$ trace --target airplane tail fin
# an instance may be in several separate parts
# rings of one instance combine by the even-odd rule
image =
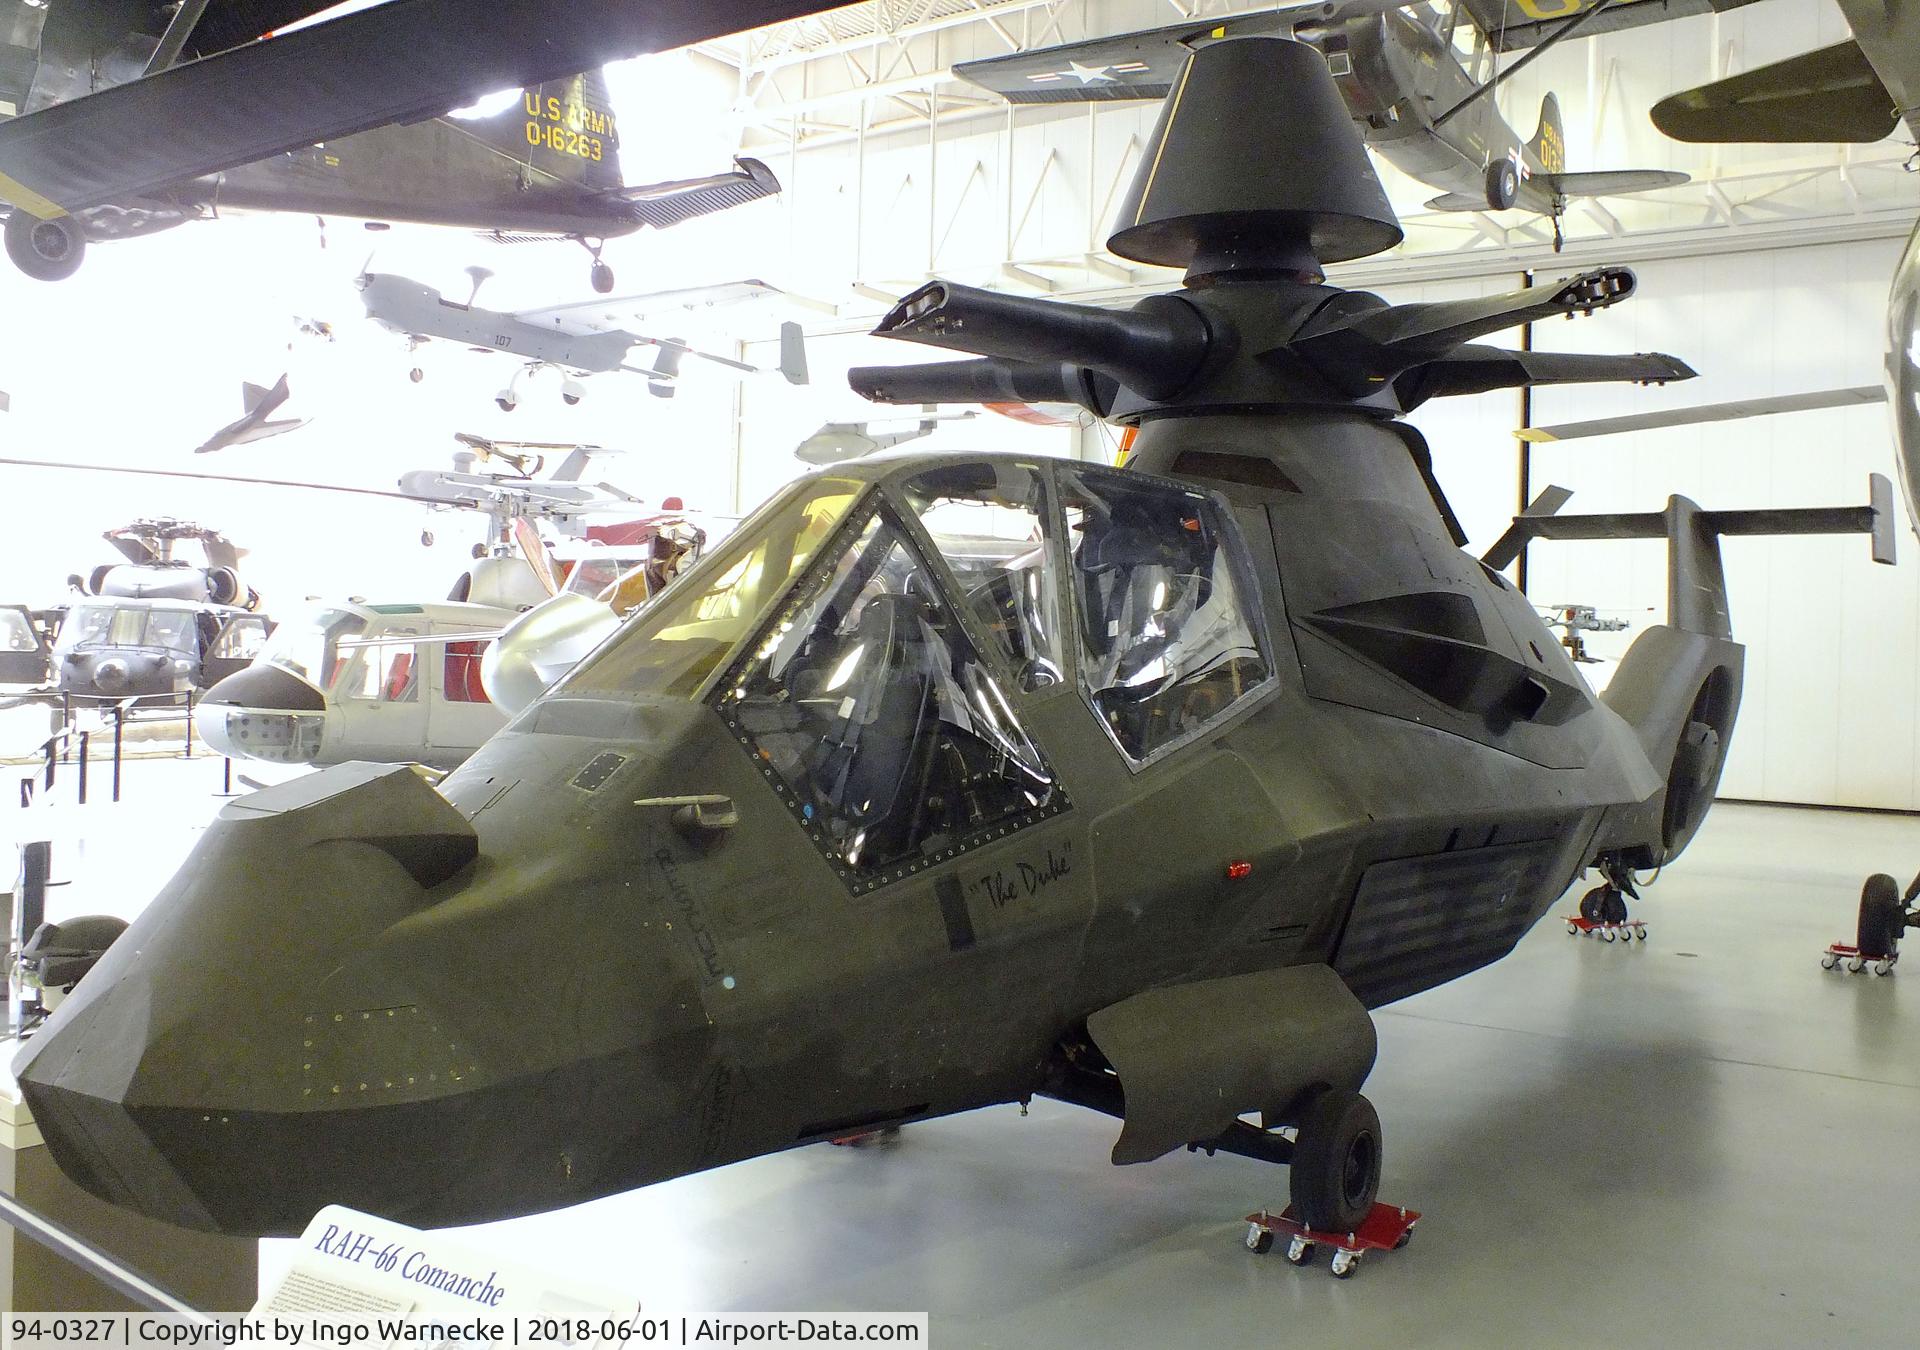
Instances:
[[[779,370],[789,384],[804,386],[810,382],[809,372],[803,330],[797,322],[787,321],[780,325],[780,353]]]
[[[596,70],[522,90],[508,108],[469,120],[454,118],[454,122],[511,157],[593,194],[617,193],[623,184],[619,158],[618,127],[603,72]]]
[[[1556,95],[1549,91],[1542,100],[1538,126],[1534,136],[1528,143],[1527,148],[1546,172],[1556,174],[1566,171],[1566,145],[1560,109]]]

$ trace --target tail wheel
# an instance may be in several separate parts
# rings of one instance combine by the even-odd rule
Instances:
[[[1858,914],[1856,946],[1861,953],[1873,956],[1889,955],[1897,950],[1897,944],[1905,928],[1905,913],[1896,881],[1888,874],[1876,874],[1869,877],[1864,884]]]
[[[1606,921],[1603,916],[1606,896],[1610,888],[1603,885],[1594,888],[1585,893],[1579,903],[1578,911],[1581,918],[1590,923],[1600,923]]]
[[[1371,1214],[1378,1190],[1382,1163],[1382,1144],[1379,1118],[1373,1106],[1359,1093],[1343,1089],[1324,1089],[1309,1101],[1299,1123],[1298,1138],[1290,1168],[1290,1197],[1296,1214],[1307,1227],[1324,1232],[1352,1232]]]
[[[1519,182],[1518,172],[1512,160],[1503,158],[1495,161],[1488,166],[1485,182],[1485,194],[1488,207],[1495,210],[1511,209],[1517,201]]]
[[[86,244],[79,222],[69,215],[43,221],[16,207],[6,220],[4,242],[9,257],[22,272],[36,280],[53,281],[66,279],[77,271],[83,260]]]

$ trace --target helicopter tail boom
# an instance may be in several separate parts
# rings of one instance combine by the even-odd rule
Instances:
[[[1520,516],[1482,560],[1496,569],[1512,561],[1529,538],[1572,540],[1666,538],[1669,549],[1668,622],[1644,631],[1625,655],[1600,700],[1630,726],[1655,772],[1664,771],[1661,790],[1605,822],[1594,843],[1594,861],[1605,867],[1641,868],[1661,865],[1680,854],[1697,830],[1715,795],[1740,700],[1745,649],[1733,639],[1719,542],[1722,536],[1858,533],[1870,535],[1874,562],[1894,562],[1894,518],[1889,480],[1875,473],[1869,479],[1869,504],[1860,507],[1706,511],[1685,497],[1673,496],[1663,511],[1565,516],[1555,514],[1569,494],[1551,488]]]

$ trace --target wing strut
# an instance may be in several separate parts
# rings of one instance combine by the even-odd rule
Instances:
[[[1591,8],[1574,15],[1537,45],[1504,70],[1496,70],[1492,76],[1447,110],[1434,118],[1432,125],[1437,129],[1471,104],[1496,88],[1501,83],[1523,70],[1526,66],[1591,20],[1612,7],[1617,0],[1601,0]]]

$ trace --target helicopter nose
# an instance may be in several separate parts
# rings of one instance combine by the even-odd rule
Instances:
[[[319,756],[325,727],[325,699],[317,688],[280,667],[254,664],[213,684],[200,699],[202,738],[220,755],[280,763],[309,763]]]
[[[238,1232],[296,1232],[323,1203],[396,1199],[379,1191],[417,1165],[421,1139],[456,1147],[460,1120],[476,1113],[468,1096],[482,1083],[482,1060],[398,963],[386,967],[374,952],[381,934],[428,906],[427,892],[474,860],[478,840],[466,820],[410,769],[352,763],[228,804],[177,876],[27,1043],[13,1067],[56,1163],[99,1197],[180,1226]],[[351,1159],[345,1168],[321,1166],[322,1159]]]
[[[93,682],[103,693],[114,694],[124,692],[131,683],[131,671],[126,658],[110,657],[96,663],[93,667]]]

